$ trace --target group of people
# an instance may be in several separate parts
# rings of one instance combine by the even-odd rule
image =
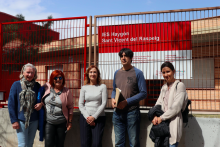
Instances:
[[[73,96],[68,88],[64,87],[65,83],[65,77],[62,71],[56,70],[51,73],[49,82],[42,86],[36,81],[37,77],[37,71],[35,66],[29,63],[23,66],[21,72],[20,77],[20,81],[15,81],[11,87],[8,102],[8,108],[11,121],[13,129],[16,129],[18,141],[18,147],[32,147],[36,132],[39,127],[40,131],[40,141],[43,141],[43,138],[45,138],[45,147],[53,147],[56,143],[56,146],[60,147],[64,146],[66,131],[70,130],[72,126],[73,106]],[[43,113],[39,113],[38,111],[43,111]]]
[[[22,67],[19,81],[14,82],[11,88],[8,101],[8,108],[13,129],[16,129],[19,147],[32,147],[36,132],[39,127],[40,131],[40,140],[45,139],[45,147],[63,147],[66,134],[72,127],[73,109],[73,97],[69,89],[65,87],[65,77],[62,71],[58,70],[53,71],[48,82],[42,86],[36,81],[37,77],[37,71],[35,66],[29,63]],[[112,120],[115,134],[115,147],[124,147],[125,145],[126,131],[128,134],[130,147],[140,147],[139,137],[140,131],[140,115],[139,102],[147,97],[147,91],[146,82],[142,71],[133,66],[132,65],[133,52],[127,48],[120,49],[119,56],[123,67],[115,72],[113,82],[113,90],[111,96],[112,106],[114,109]],[[102,138],[106,119],[104,110],[108,99],[107,88],[105,84],[101,84],[100,72],[97,66],[93,65],[86,70],[84,84],[81,88],[79,99],[79,109],[81,113],[80,118],[80,131],[81,147],[102,147]],[[160,105],[162,110],[164,113],[159,117],[155,115],[152,121],[153,125],[159,125],[161,122],[169,120],[170,122],[170,134],[169,141],[170,147],[177,147],[182,134],[182,120],[181,109],[184,104],[184,97],[186,93],[186,89],[183,83],[174,79],[175,69],[171,62],[166,62],[161,65],[161,71],[165,81],[158,99],[155,105]],[[120,88],[121,92],[118,102],[117,107],[115,98],[116,92],[116,88]],[[174,89],[178,83],[178,90]]]

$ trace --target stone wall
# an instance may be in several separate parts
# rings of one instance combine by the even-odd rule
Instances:
[[[220,115],[200,115],[196,114],[189,118],[189,122],[187,127],[183,129],[183,135],[179,145],[179,147],[218,147],[220,143],[219,137],[220,135]],[[17,147],[17,140],[16,131],[12,128],[7,108],[2,108],[0,111],[0,147]],[[65,142],[65,147],[80,147],[80,133],[79,120],[80,112],[74,112],[73,122],[73,126],[71,130],[67,134]],[[140,139],[141,147],[154,147],[153,143],[149,137],[148,138],[151,126],[151,122],[149,122],[147,117],[147,113],[143,112],[141,114],[141,122]],[[104,131],[103,141],[103,147],[114,147],[114,134],[112,122],[112,112],[106,112],[106,123]],[[44,143],[39,141],[39,135],[38,137],[39,132],[37,132],[34,143],[34,147],[44,147]],[[128,136],[126,142],[126,147],[129,147]]]

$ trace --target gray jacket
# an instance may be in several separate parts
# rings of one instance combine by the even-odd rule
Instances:
[[[187,103],[188,97],[184,83],[183,83],[178,80],[176,80],[170,90],[169,98],[168,103],[168,109],[161,117],[163,121],[170,119],[171,121],[169,126],[170,128],[170,132],[171,136],[169,140],[169,141],[171,145],[175,143],[180,141],[182,135],[182,131],[183,123],[181,111],[185,109]],[[160,95],[156,103],[156,105],[161,105],[161,108],[164,112],[164,104],[163,97],[164,97],[168,87],[165,83],[162,87]],[[177,82],[178,84],[177,89],[176,86]]]

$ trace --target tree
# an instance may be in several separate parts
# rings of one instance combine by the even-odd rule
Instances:
[[[46,43],[50,43],[53,39],[53,37],[50,33],[51,29],[52,24],[53,26],[53,21],[48,21],[46,22],[42,22],[37,24],[31,23],[19,23],[3,25],[3,55],[2,59],[3,63],[2,68],[4,70],[9,70],[10,75],[13,71],[20,71],[23,65],[29,62],[34,63],[32,62],[37,62],[39,59],[38,55],[39,49],[42,45]],[[24,21],[25,17],[21,14],[17,14],[15,19],[6,22],[11,22]],[[47,19],[51,19],[53,18],[50,14]]]

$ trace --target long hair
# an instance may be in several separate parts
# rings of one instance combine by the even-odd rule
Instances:
[[[54,84],[54,78],[59,75],[61,75],[63,79],[63,83],[62,84],[64,87],[65,83],[65,77],[62,71],[58,70],[54,70],[51,74],[50,77],[50,81],[49,82],[52,87],[56,86]]]
[[[90,70],[93,68],[95,68],[97,71],[97,84],[100,85],[101,83],[100,71],[99,70],[97,66],[93,65],[91,65],[86,71],[85,75],[85,79],[84,84],[86,85],[90,83],[89,74]]]

